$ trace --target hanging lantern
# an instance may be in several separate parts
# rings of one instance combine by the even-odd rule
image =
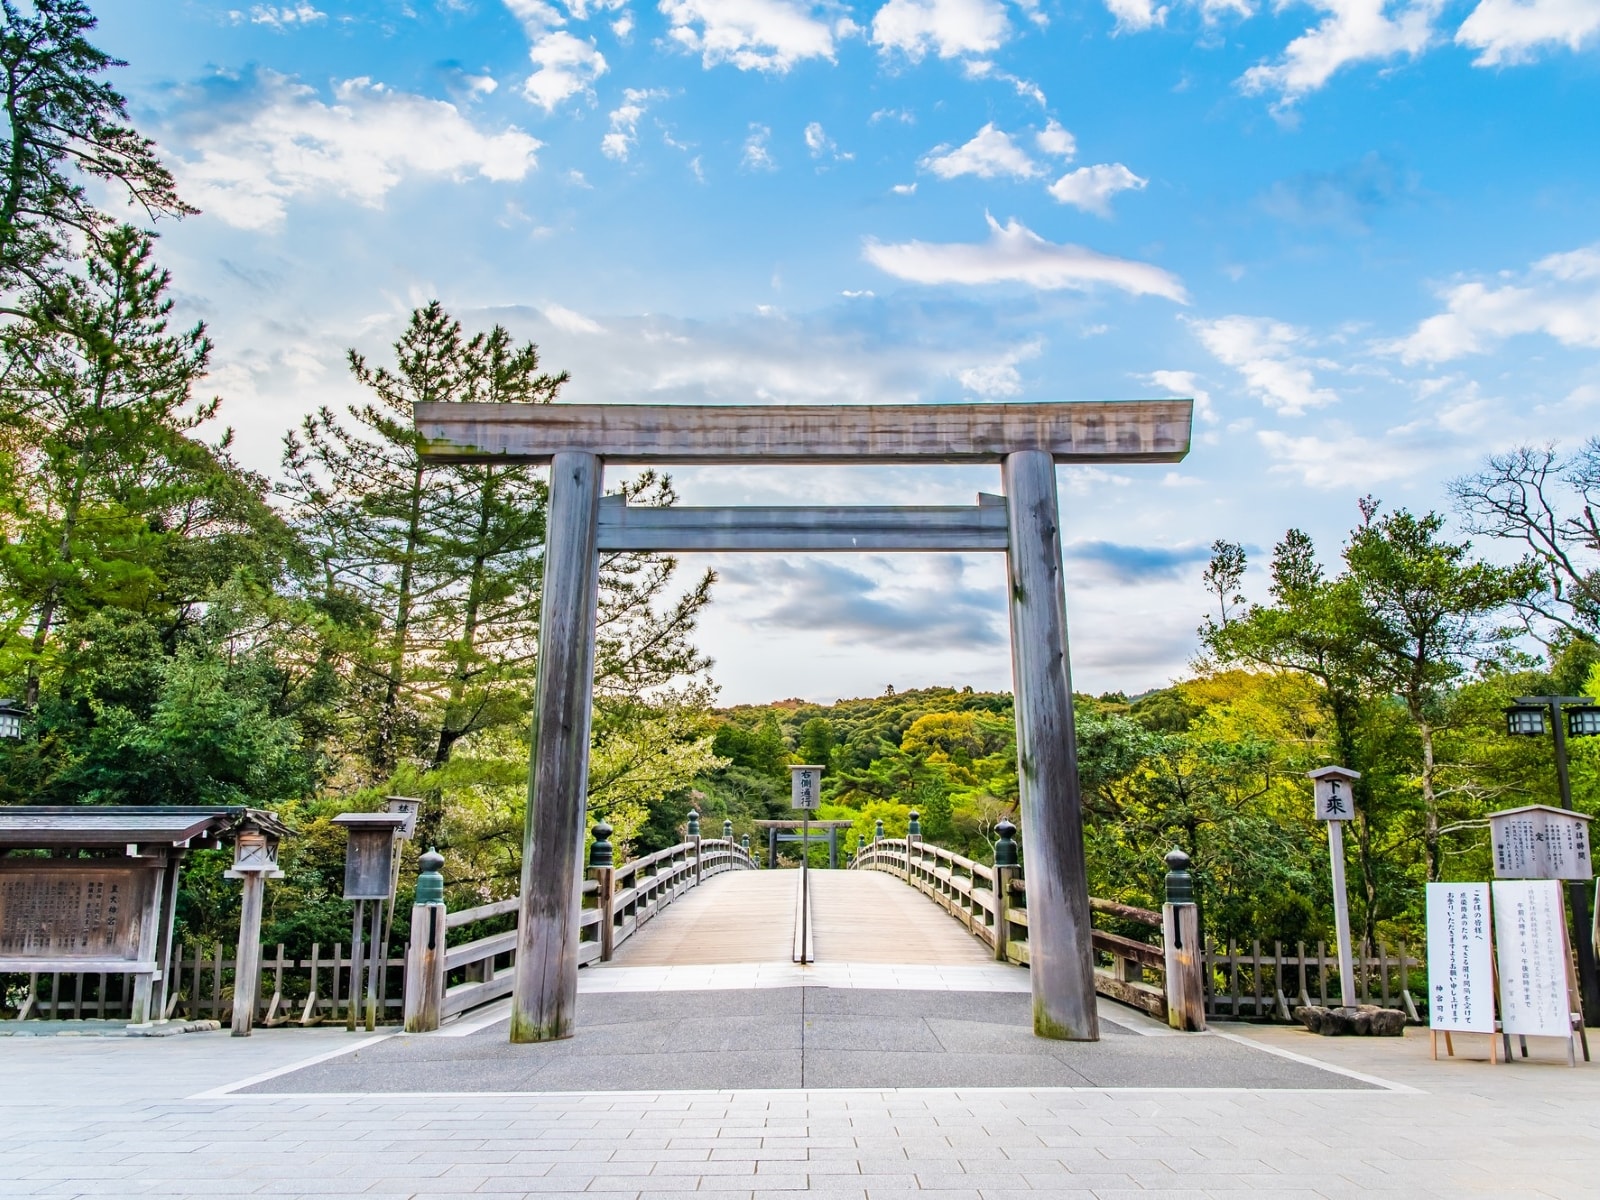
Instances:
[[[1541,705],[1529,705],[1517,704],[1505,708],[1508,736],[1543,736],[1546,731],[1546,708]]]

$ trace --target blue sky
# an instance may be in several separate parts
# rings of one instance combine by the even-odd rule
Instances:
[[[1258,0],[878,0],[859,4],[772,0],[304,0],[294,3],[100,0],[100,45],[130,62],[117,79],[203,215],[162,230],[185,316],[207,319],[218,344],[214,382],[250,466],[274,468],[282,431],[313,406],[359,399],[341,361],[348,346],[380,358],[413,305],[436,297],[472,327],[502,321],[574,375],[567,400],[730,403],[1063,400],[1195,395],[1195,450],[1178,468],[1061,469],[1076,686],[1089,691],[1154,687],[1184,672],[1207,600],[1198,579],[1210,540],[1226,536],[1265,554],[1291,524],[1309,530],[1332,558],[1365,492],[1418,510],[1445,505],[1443,484],[1502,446],[1600,434],[1600,0],[1322,1],[1271,6]],[[850,696],[940,682],[1009,688],[1001,568],[993,557],[716,559],[722,579],[702,633],[726,701]],[[677,471],[686,502],[964,502],[999,485],[997,470]]]

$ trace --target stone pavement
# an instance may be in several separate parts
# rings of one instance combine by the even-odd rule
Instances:
[[[1025,994],[796,987],[699,992],[605,993],[580,996],[577,1036],[565,1042],[510,1046],[504,1021],[462,1038],[399,1038],[252,1086],[250,1092],[281,1094],[312,1092],[356,1095],[403,1091],[506,1092],[1038,1086],[1333,1088],[1371,1088],[1368,1083],[1218,1038],[1137,1035],[1146,1025],[1132,1012],[1104,1021],[1103,1039],[1095,1045],[1042,1041],[1029,1032],[1031,997]]]
[[[285,1092],[297,1064],[326,1053],[352,1063],[382,1058],[397,1042],[445,1044],[439,1037],[377,1040],[336,1030],[260,1030],[248,1041],[217,1032],[164,1039],[22,1038],[0,1040],[0,1196],[362,1196],[419,1199],[467,1194],[497,1197],[779,1197],[804,1192],[829,1200],[875,1200],[925,1192],[945,1200],[1010,1200],[1031,1197],[1172,1200],[1253,1196],[1315,1198],[1589,1198],[1600,1192],[1600,1064],[1568,1069],[1552,1043],[1509,1068],[1470,1060],[1430,1063],[1425,1032],[1385,1042],[1318,1039],[1289,1029],[1230,1026],[1208,1035],[1139,1038],[1137,1018],[1106,1010],[1136,1032],[1105,1039],[1162,1047],[1217,1041],[1254,1056],[1286,1053],[1371,1079],[1302,1089],[1202,1087],[797,1088],[664,1091],[411,1091],[358,1095]]]

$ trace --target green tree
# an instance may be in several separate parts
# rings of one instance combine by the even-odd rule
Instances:
[[[446,466],[428,462],[410,414],[415,403],[476,401],[540,403],[553,399],[567,376],[540,373],[536,346],[515,347],[503,327],[465,339],[460,325],[436,302],[415,310],[395,347],[395,367],[373,366],[356,350],[348,352],[352,375],[375,395],[371,402],[350,406],[344,419],[323,407],[286,438],[282,492],[319,565],[324,595],[348,597],[371,616],[373,641],[352,664],[370,706],[364,757],[379,775],[391,772],[408,756],[441,765],[462,735],[499,723],[520,721],[536,643],[538,559],[543,543],[544,485],[527,465]]]
[[[1371,650],[1375,682],[1401,699],[1420,739],[1421,761],[1418,779],[1423,809],[1423,841],[1428,881],[1440,879],[1440,803],[1435,734],[1447,714],[1452,686],[1470,667],[1495,660],[1514,634],[1494,620],[1539,590],[1541,581],[1533,562],[1505,568],[1471,558],[1471,542],[1453,543],[1442,538],[1443,518],[1432,512],[1419,518],[1404,509],[1379,517],[1377,502],[1367,499],[1362,506],[1364,519],[1344,551],[1350,580],[1361,600],[1360,636]]]
[[[181,216],[195,212],[178,198],[171,175],[157,157],[155,145],[127,125],[126,100],[100,76],[123,63],[95,48],[86,38],[97,22],[82,0],[32,0],[32,15],[25,15],[12,0],[0,0],[0,80],[4,86],[6,126],[0,133],[0,290],[25,282],[36,286],[49,282],[77,239],[98,247],[117,223],[93,206],[84,185],[87,178],[109,183],[150,216]]]
[[[0,332],[7,370],[0,380],[0,422],[13,462],[0,555],[0,675],[23,674],[28,702],[35,704],[60,620],[115,607],[167,619],[167,642],[193,615],[193,604],[243,566],[286,552],[287,535],[262,501],[263,482],[238,470],[228,457],[229,436],[210,446],[191,434],[216,414],[218,401],[197,401],[193,392],[207,370],[211,346],[203,325],[171,331],[170,276],[153,262],[150,237],[124,225],[110,232],[89,260],[84,275],[65,277],[36,296],[28,319]]]

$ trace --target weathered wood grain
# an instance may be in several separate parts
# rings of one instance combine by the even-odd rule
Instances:
[[[1055,465],[1050,454],[1040,449],[1008,454],[1002,466],[1010,528],[1010,549],[1007,556],[1016,716],[1020,803],[1027,884],[1027,918],[1034,1029],[1039,1036],[1068,1040],[1098,1040],[1090,918],[1070,680]]]
[[[242,891],[239,940],[237,944],[233,1010],[231,1025],[232,1037],[251,1036],[259,990],[260,936],[264,890],[264,876],[260,871],[241,872]]]
[[[968,463],[999,462],[1008,452],[1042,450],[1059,462],[1179,462],[1189,451],[1192,410],[1191,399],[1098,402],[950,405],[770,405],[734,406],[421,403],[414,407],[415,424],[427,441],[424,456],[439,461],[509,460],[543,462],[564,451],[583,451],[617,464],[719,463],[852,464],[925,462]]]
[[[627,505],[621,496],[607,496],[601,503],[598,538],[600,551],[685,552],[781,551],[786,552],[975,552],[1006,550],[1007,530],[1003,498],[990,496],[991,503],[970,507],[873,507],[861,506],[683,507],[665,508]]]
[[[532,730],[532,742],[510,1040],[516,1044],[571,1037],[576,1003],[582,879],[580,865],[583,844],[598,587],[597,523],[603,466],[592,453],[563,452],[554,457],[551,469],[546,551]]]

